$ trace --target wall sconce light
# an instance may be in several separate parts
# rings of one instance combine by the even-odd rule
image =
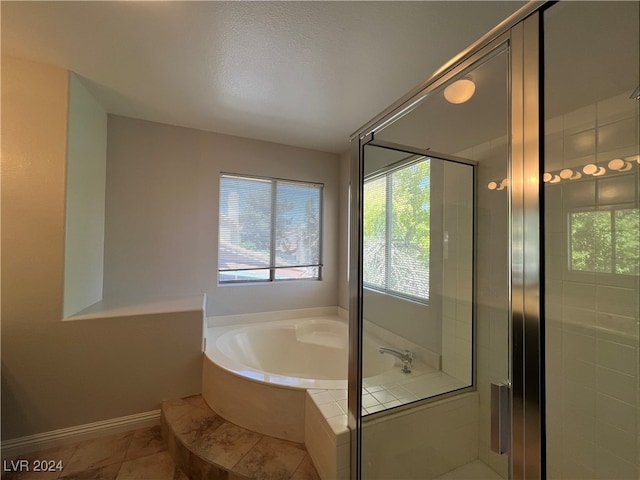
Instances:
[[[454,82],[446,87],[444,91],[444,96],[447,101],[454,104],[460,104],[469,100],[473,95],[475,91],[475,83],[469,77],[465,77]]]
[[[488,189],[493,191],[494,190],[498,191],[503,190],[507,188],[509,183],[508,179],[504,178],[500,182],[494,181],[489,182],[487,186]]]
[[[546,183],[557,183],[561,181],[561,177],[559,175],[550,173],[546,171],[543,175],[543,182]]]
[[[600,167],[594,164],[588,164],[583,167],[583,173],[588,174],[586,175],[599,176],[603,175],[606,173],[606,169],[604,167]]]
[[[616,171],[623,172],[628,171],[632,168],[632,164],[629,162],[625,162],[623,159],[617,158],[609,161],[608,164],[609,169]]]
[[[559,175],[561,179],[568,180],[575,180],[581,178],[582,176],[580,172],[575,172],[571,169],[564,169],[560,171]]]

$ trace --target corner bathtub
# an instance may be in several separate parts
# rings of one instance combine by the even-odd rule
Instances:
[[[204,398],[211,408],[226,419],[241,426],[264,434],[298,442],[304,442],[304,427],[305,395],[307,389],[346,389],[348,365],[348,324],[336,316],[316,317],[253,323],[251,324],[209,328],[207,334],[207,346],[204,358],[202,390]],[[365,376],[373,376],[394,368],[394,357],[377,354],[377,343],[365,338],[364,343],[367,370]]]

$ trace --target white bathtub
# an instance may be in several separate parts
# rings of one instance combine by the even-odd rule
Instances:
[[[348,364],[348,324],[336,316],[317,317],[261,322],[245,325],[209,328],[207,334],[207,345],[203,368],[203,396],[211,408],[229,421],[261,433],[298,442],[304,441],[304,411],[305,393],[307,389],[346,389]],[[393,356],[381,355],[377,352],[378,343],[364,338],[367,371],[365,377],[376,375],[394,368],[395,360]]]

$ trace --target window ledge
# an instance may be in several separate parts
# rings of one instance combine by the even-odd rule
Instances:
[[[74,321],[146,315],[168,313],[191,311],[202,311],[204,315],[206,304],[206,294],[196,295],[158,298],[139,300],[102,300],[73,315],[63,318],[62,321]]]

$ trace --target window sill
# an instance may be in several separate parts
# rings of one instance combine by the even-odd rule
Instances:
[[[192,311],[200,311],[204,314],[206,306],[206,294],[198,295],[160,298],[140,300],[102,300],[73,315],[68,316],[62,319],[62,321],[75,321],[122,317],[148,315]]]

